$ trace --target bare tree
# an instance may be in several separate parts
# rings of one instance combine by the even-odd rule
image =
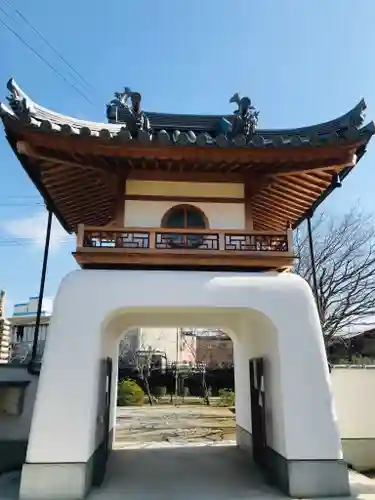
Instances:
[[[375,230],[373,221],[371,216],[363,214],[356,206],[341,218],[333,217],[317,216],[312,228],[318,289],[318,307],[326,345],[335,337],[347,334],[354,328],[362,328],[370,323],[375,313]],[[296,230],[295,239],[295,250],[298,258],[295,265],[294,271],[306,279],[313,289],[313,279],[307,232],[305,228]]]
[[[151,347],[151,345],[146,345],[142,330],[136,329],[125,333],[124,337],[120,340],[119,349],[119,364],[123,366],[132,366],[138,370],[139,378],[143,381],[150,404],[152,407],[153,401],[150,389],[150,379],[151,373],[154,367],[154,357],[157,356],[166,358],[165,353]],[[154,340],[155,343],[162,339],[164,333],[162,330],[159,335]]]
[[[190,352],[194,360],[194,364],[200,375],[202,392],[203,392],[203,399],[208,407],[210,404],[210,400],[209,389],[206,378],[206,370],[211,360],[212,348],[208,341],[207,348],[202,352],[198,352],[197,345],[197,336],[205,337],[209,340],[210,337],[228,339],[227,335],[219,329],[214,330],[210,329],[192,329],[190,335],[184,336],[181,340]],[[194,338],[196,342],[189,342],[188,338]]]

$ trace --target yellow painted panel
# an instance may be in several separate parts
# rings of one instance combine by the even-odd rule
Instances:
[[[126,184],[126,194],[133,195],[171,196],[219,197],[236,198],[240,198],[244,197],[244,185],[240,183],[203,183],[183,182],[161,181],[149,181],[129,180]]]

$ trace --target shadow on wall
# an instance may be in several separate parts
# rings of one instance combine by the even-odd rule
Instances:
[[[29,374],[26,366],[18,365],[0,365],[0,473],[21,468],[25,460],[33,410],[38,382],[38,377],[34,375]]]

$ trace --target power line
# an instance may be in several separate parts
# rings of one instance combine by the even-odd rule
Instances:
[[[70,86],[77,92],[88,102],[92,105],[95,106],[95,105],[74,83],[70,82],[67,78],[36,50],[25,40],[14,30],[2,19],[0,17],[0,23],[2,23],[8,31],[9,31],[18,39],[35,55],[50,68],[53,72],[59,76]],[[0,9],[5,15],[9,17],[6,11],[0,6]]]
[[[27,199],[17,198],[13,198],[8,199],[3,197],[1,197],[0,206],[1,208],[16,207],[21,207],[44,206],[44,203],[38,198],[33,199],[31,198]]]
[[[7,195],[6,199],[7,198],[12,199],[40,199],[40,196],[33,194],[35,195],[21,195],[17,194],[19,195]]]
[[[7,0],[3,0],[8,6],[11,9],[31,28],[40,38],[72,71],[76,74],[83,83],[90,88],[95,91],[96,89],[85,79],[81,73],[77,71],[69,61],[58,51],[38,29],[34,27],[30,21],[15,7]]]
[[[26,247],[35,246],[36,242],[35,238],[25,237],[0,237],[0,248],[19,247],[25,248]],[[66,236],[68,237],[54,238],[53,242],[59,244],[73,243],[76,237],[70,236]]]
[[[31,203],[33,204],[27,203],[0,203],[0,208],[4,208],[21,207],[26,208],[37,207],[41,207],[45,204],[41,203]]]

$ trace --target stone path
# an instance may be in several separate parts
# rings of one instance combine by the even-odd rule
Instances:
[[[163,500],[167,499],[182,500],[272,500],[288,498],[264,483],[263,479],[252,463],[234,446],[186,446],[172,449],[119,450],[112,452],[107,477],[102,487],[92,490],[87,500]],[[352,496],[340,500],[375,500],[375,481],[355,472],[351,471],[350,478]],[[14,500],[18,499],[19,473],[11,473],[0,478],[0,500]]]
[[[101,489],[94,491],[89,495],[88,500],[160,500],[170,499],[183,500],[213,500],[268,499],[285,498],[275,490],[264,483],[263,479],[250,460],[246,460],[243,454],[234,446],[186,446],[164,449],[118,450],[113,452],[110,460],[107,478]]]
[[[262,476],[248,457],[236,448],[234,440],[229,438],[234,437],[234,419],[230,411],[224,408],[190,407],[172,407],[156,406],[152,408],[118,408],[116,432],[117,436],[115,449],[111,454],[105,481],[100,489],[93,489],[87,500],[163,500],[167,499],[180,500],[271,500],[288,498],[265,483]],[[352,500],[375,500],[375,481],[351,471],[350,476],[352,491]],[[11,473],[0,477],[0,500],[18,500],[20,473]],[[217,429],[221,431],[217,440]]]
[[[113,452],[110,460],[107,478],[101,488],[93,491],[87,500],[163,500],[168,499],[183,500],[272,500],[288,498],[264,482],[263,478],[250,459],[234,446],[190,446],[186,445],[169,449],[118,450]],[[353,495],[346,500],[375,500],[375,481],[354,472],[350,472],[350,477]]]

